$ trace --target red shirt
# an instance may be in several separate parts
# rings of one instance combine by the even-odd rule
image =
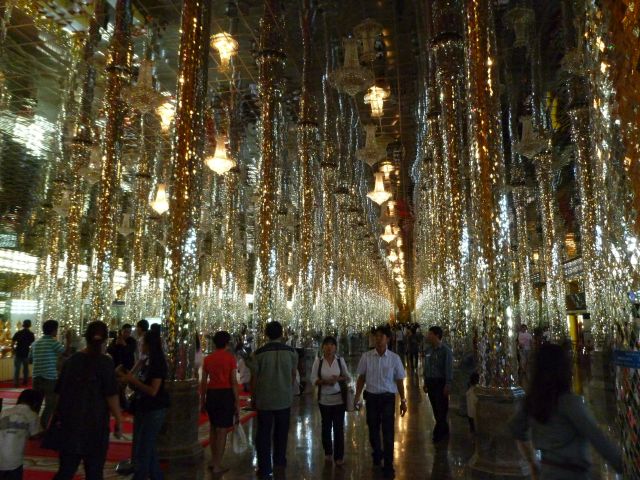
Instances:
[[[216,350],[204,359],[203,370],[208,376],[208,380],[207,389],[225,389],[232,388],[231,379],[231,373],[235,374],[237,367],[236,357],[226,349]]]

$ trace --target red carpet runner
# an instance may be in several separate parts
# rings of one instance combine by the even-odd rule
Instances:
[[[40,440],[28,441],[25,453],[25,480],[50,480],[57,469],[57,452],[40,448]],[[123,431],[125,438],[119,440],[111,437],[105,469],[105,479],[125,478],[117,475],[114,469],[116,464],[121,461],[130,458],[131,450],[131,438],[133,430],[133,418],[125,413],[123,425]],[[21,389],[14,389],[11,382],[0,382],[0,398],[2,402],[2,410],[9,408],[15,404],[20,393]],[[209,445],[209,426],[206,414],[201,414],[199,420],[199,440],[204,447]],[[253,411],[246,410],[247,394],[241,394],[241,424],[245,424],[257,414]],[[81,474],[74,478],[83,479],[85,475]]]

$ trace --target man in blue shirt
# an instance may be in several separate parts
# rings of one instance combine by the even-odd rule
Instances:
[[[362,355],[357,370],[358,377],[356,386],[355,403],[358,405],[363,389],[366,402],[366,416],[374,466],[379,466],[384,459],[383,471],[385,478],[393,478],[395,474],[393,465],[395,407],[396,394],[400,396],[401,400],[400,408],[401,416],[405,415],[407,408],[403,381],[406,375],[402,362],[399,356],[388,349],[388,343],[391,337],[390,327],[379,326],[375,331],[375,347]]]
[[[453,375],[453,355],[451,349],[442,342],[443,332],[442,328],[438,326],[431,326],[426,337],[428,345],[425,352],[424,375],[424,392],[428,395],[433,411],[436,423],[433,432],[433,442],[439,442],[449,435],[449,427],[447,421],[449,402],[449,397]]]

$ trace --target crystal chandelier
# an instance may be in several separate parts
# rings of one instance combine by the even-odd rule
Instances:
[[[88,164],[80,168],[79,173],[90,185],[94,185],[100,178],[100,173],[102,158],[102,150],[100,145],[94,145],[91,149]]]
[[[133,233],[134,231],[131,224],[131,214],[125,213],[123,216],[121,224],[118,226],[117,230],[120,235],[127,237]]]
[[[224,140],[223,138],[218,138],[216,142],[216,146],[214,154],[212,156],[208,156],[205,160],[206,165],[213,171],[219,175],[223,175],[236,166],[236,161],[228,156]]]
[[[371,109],[371,116],[375,118],[379,118],[383,116],[384,112],[384,100],[388,99],[390,95],[389,91],[382,87],[380,87],[373,85],[375,86],[370,87],[368,91],[364,96],[364,103],[370,105]]]
[[[354,34],[362,43],[362,53],[361,58],[364,63],[373,63],[375,60],[377,55],[375,49],[375,42],[377,38],[382,32],[382,25],[370,18],[367,18],[353,29]]]
[[[396,220],[395,206],[396,202],[390,199],[383,208],[380,217],[380,222],[382,225],[393,224]],[[399,232],[399,228],[394,226],[394,230],[396,234]]]
[[[392,162],[388,160],[385,160],[380,164],[379,171],[385,174],[385,179],[388,179],[391,173],[395,171],[395,167]]]
[[[392,194],[385,190],[384,183],[384,174],[378,171],[375,175],[375,181],[374,190],[368,193],[367,197],[379,205],[381,205],[385,202],[391,198]]]
[[[387,224],[385,227],[383,234],[382,233],[380,237],[387,243],[389,243],[392,241],[396,238],[396,233],[395,235],[393,227],[391,224]]]
[[[229,34],[225,32],[221,32],[212,36],[210,45],[217,50],[219,54],[221,62],[220,67],[223,71],[228,69],[230,58],[238,52],[238,42]]]
[[[504,15],[504,19],[505,23],[509,24],[514,31],[515,35],[515,39],[513,45],[514,48],[524,47],[528,47],[528,38],[530,29],[535,19],[534,12],[531,8],[515,7]]]
[[[160,118],[161,124],[161,128],[163,132],[167,132],[170,128],[174,118],[175,114],[175,106],[172,101],[168,100],[156,108],[156,113]]]
[[[364,127],[366,132],[365,145],[364,147],[356,151],[356,158],[361,161],[371,166],[375,165],[377,163],[382,159],[386,158],[386,148],[379,143],[376,137],[376,131],[377,127],[374,125],[365,125]]]
[[[160,183],[159,182],[155,199],[150,204],[151,208],[155,211],[160,215],[161,215],[169,210],[169,205],[168,196],[166,190],[166,183]]]
[[[398,256],[395,250],[396,249],[392,249],[387,257],[388,259],[391,263],[395,263],[398,259]]]
[[[53,209],[56,213],[62,217],[66,217],[68,215],[68,211],[71,204],[70,195],[69,191],[65,189],[62,193],[60,199],[53,204]]]
[[[361,67],[358,57],[358,40],[351,38],[343,40],[344,50],[344,65],[330,74],[329,80],[336,89],[340,91],[344,91],[352,97],[366,89],[374,83],[374,77],[373,72],[368,68]]]
[[[149,113],[160,106],[163,102],[164,98],[153,86],[153,63],[149,60],[142,60],[139,69],[138,79],[135,86],[128,86],[124,88],[122,95],[124,101],[128,103],[131,107],[143,114]]]

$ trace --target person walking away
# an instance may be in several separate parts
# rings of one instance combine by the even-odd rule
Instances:
[[[470,376],[466,393],[466,399],[467,415],[469,422],[470,431],[473,435],[476,431],[475,428],[476,409],[477,401],[477,395],[476,391],[479,383],[480,378],[478,372],[473,372]]]
[[[395,333],[396,341],[396,352],[400,357],[404,366],[405,363],[405,355],[407,351],[406,338],[409,335],[405,335],[404,327],[401,324],[397,329]]]
[[[163,350],[160,336],[157,331],[149,330],[143,335],[141,352],[144,357],[139,374],[135,376],[132,372],[119,371],[119,380],[128,384],[136,393],[133,403],[134,419],[134,435],[132,449],[132,458],[135,470],[133,480],[161,480],[163,477],[157,453],[157,439],[163,425],[170,402],[169,396],[165,389],[165,381],[168,375],[168,367]]]
[[[453,376],[453,355],[451,349],[442,342],[443,330],[438,326],[431,326],[427,334],[427,346],[425,354],[424,375],[424,383],[423,390],[427,394],[431,404],[435,419],[435,425],[432,439],[435,444],[449,435],[449,427],[447,418],[449,405],[449,397]]]
[[[237,347],[236,351],[237,371],[237,380],[238,384],[242,385],[244,394],[250,392],[250,387],[251,373],[249,368],[245,359],[245,354],[243,349]]]
[[[533,480],[582,480],[591,477],[590,445],[608,462],[615,471],[621,473],[623,469],[622,453],[620,448],[609,440],[600,429],[582,397],[571,393],[572,377],[572,361],[567,351],[559,345],[547,343],[541,346],[534,358],[532,376],[525,399],[515,416],[510,420],[509,427],[523,455],[530,465]],[[541,450],[541,466],[537,462],[534,450]]]
[[[212,459],[212,469],[214,475],[220,474],[228,470],[221,466],[225,448],[228,429],[234,426],[239,420],[239,398],[236,372],[237,368],[236,357],[227,349],[232,338],[227,331],[218,331],[214,336],[213,341],[216,349],[204,359],[201,384],[201,407],[207,412],[210,423],[210,444]]]
[[[407,408],[404,387],[404,380],[406,373],[399,356],[388,349],[388,343],[391,337],[391,332],[387,327],[381,326],[375,329],[375,348],[363,354],[359,362],[357,370],[358,375],[354,400],[357,407],[364,390],[364,397],[366,404],[366,418],[369,431],[369,438],[372,450],[373,465],[380,466],[383,459],[383,473],[386,478],[392,478],[396,475],[393,467],[394,441],[395,401],[398,394],[401,400],[400,407],[401,416],[405,415]]]
[[[108,327],[104,322],[95,321],[88,324],[85,334],[86,348],[72,355],[63,365],[56,389],[59,399],[55,415],[61,429],[60,436],[62,443],[59,447],[59,468],[53,480],[72,480],[81,462],[83,463],[86,480],[102,480],[109,440],[110,428],[109,424],[110,414],[115,418],[115,437],[121,437],[121,414],[113,362],[110,357],[102,353],[104,345],[108,338]]]
[[[282,342],[283,328],[279,322],[274,321],[267,324],[265,330],[268,342],[254,352],[251,364],[251,385],[253,407],[257,410],[257,423],[256,446],[258,465],[258,476],[264,479],[272,478],[273,467],[282,468],[286,467],[286,457],[287,441],[290,422],[290,411],[293,398],[293,387],[297,373],[298,356],[294,348],[286,345]]]
[[[12,347],[14,359],[14,387],[19,388],[19,383],[20,371],[22,368],[23,374],[23,386],[27,386],[29,377],[29,354],[31,346],[35,340],[35,337],[33,333],[30,329],[32,324],[31,320],[27,319],[23,321],[21,330],[15,333],[12,339]]]
[[[41,417],[41,425],[44,430],[48,427],[51,415],[55,409],[57,398],[55,391],[56,382],[58,377],[58,359],[65,349],[63,345],[56,339],[58,331],[58,322],[54,320],[48,320],[43,323],[42,328],[43,336],[33,343],[29,354],[33,364],[32,374],[33,378],[33,389],[41,392],[44,396],[44,408]]]
[[[340,466],[344,465],[344,429],[346,406],[346,389],[347,383],[350,379],[346,364],[343,358],[336,355],[337,347],[336,337],[326,336],[322,342],[322,356],[315,359],[311,372],[311,382],[318,387],[318,401],[321,414],[322,434],[322,442],[326,461],[335,461],[336,465]]]
[[[409,365],[412,370],[416,370],[418,366],[418,357],[423,337],[418,328],[411,329],[411,333],[408,339],[408,343]]]
[[[42,393],[31,389],[25,389],[20,393],[16,405],[1,412],[0,417],[0,480],[22,480],[23,474],[24,452],[27,440],[40,433],[39,413],[43,399]]]
[[[533,337],[528,331],[527,324],[522,324],[520,327],[520,331],[517,338],[518,344],[518,349],[520,361],[520,373],[524,376],[528,376],[529,370],[529,358],[533,343]]]
[[[121,367],[127,370],[132,370],[135,364],[135,358],[137,347],[137,342],[132,336],[132,326],[129,324],[124,324],[121,328],[116,339],[112,341],[107,349],[107,352],[112,358],[116,368]]]

